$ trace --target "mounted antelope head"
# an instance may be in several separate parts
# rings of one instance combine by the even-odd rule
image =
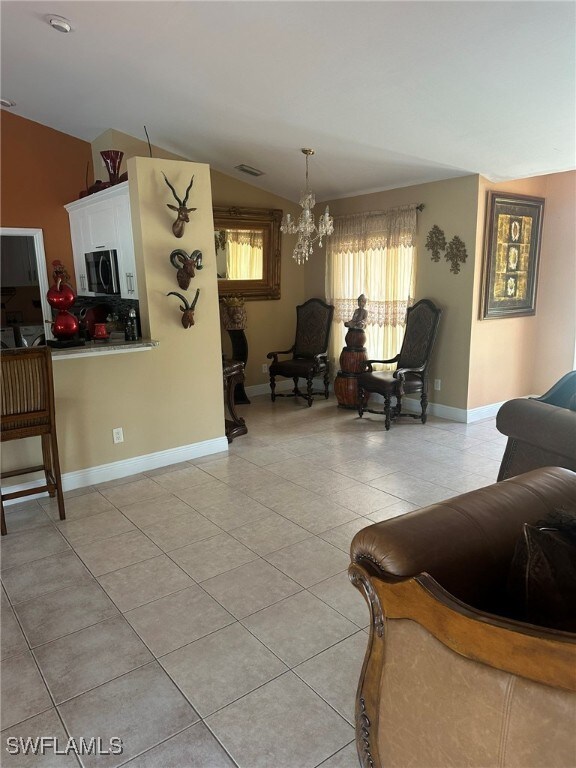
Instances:
[[[183,314],[182,313],[181,321],[184,328],[188,328],[194,325],[194,311],[199,297],[200,289],[197,289],[194,300],[190,306],[187,300],[182,294],[175,292],[169,292],[166,296],[175,295],[184,303],[179,307]]]
[[[195,275],[195,270],[200,270],[203,268],[201,251],[197,250],[193,251],[190,256],[183,249],[176,249],[170,255],[170,260],[172,264],[177,270],[177,281],[180,288],[184,290],[188,290],[191,280]]]
[[[164,178],[178,204],[178,207],[167,203],[167,207],[172,210],[177,212],[177,217],[172,226],[173,233],[177,238],[181,238],[183,236],[185,224],[189,222],[189,213],[198,209],[194,208],[186,208],[189,193],[193,185],[194,176],[192,176],[191,181],[185,193],[183,200],[180,200],[174,188],[168,180],[165,174],[163,173]]]

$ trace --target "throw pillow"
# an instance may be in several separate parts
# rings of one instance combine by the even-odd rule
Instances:
[[[532,524],[524,523],[522,534],[517,542],[509,574],[507,591],[514,618],[537,625],[576,633],[576,511],[561,509],[555,511],[545,520]]]

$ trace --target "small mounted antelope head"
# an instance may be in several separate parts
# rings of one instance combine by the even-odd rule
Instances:
[[[177,238],[181,238],[183,236],[185,224],[189,222],[189,213],[198,209],[194,208],[186,208],[189,193],[193,185],[194,176],[192,176],[190,183],[185,193],[183,200],[180,200],[174,188],[168,180],[165,174],[163,173],[164,178],[178,204],[178,207],[167,203],[167,207],[172,210],[177,212],[177,217],[172,226],[173,233]]]
[[[177,270],[177,281],[180,288],[184,290],[188,290],[191,280],[195,275],[195,270],[200,270],[203,268],[201,251],[197,250],[193,251],[190,256],[183,249],[176,249],[170,255],[170,260],[172,264]]]
[[[166,296],[175,295],[184,303],[179,307],[183,314],[182,313],[181,321],[184,328],[186,329],[194,325],[194,311],[199,297],[200,289],[197,289],[194,300],[190,306],[187,300],[182,294],[175,292],[169,292]]]

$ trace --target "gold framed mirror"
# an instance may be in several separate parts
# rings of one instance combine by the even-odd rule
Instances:
[[[214,206],[213,213],[219,296],[241,295],[246,300],[271,300],[280,298],[281,243],[280,224],[283,212],[279,209],[270,209]]]

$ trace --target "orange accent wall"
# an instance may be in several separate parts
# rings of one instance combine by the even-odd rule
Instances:
[[[63,206],[79,197],[79,192],[86,187],[86,165],[90,162],[89,185],[93,181],[91,144],[3,110],[0,114],[0,147],[1,169],[0,204],[0,225],[4,227],[20,227],[41,228],[43,232],[49,282],[51,278],[51,263],[58,258],[67,268],[73,281],[74,274],[68,215]]]

